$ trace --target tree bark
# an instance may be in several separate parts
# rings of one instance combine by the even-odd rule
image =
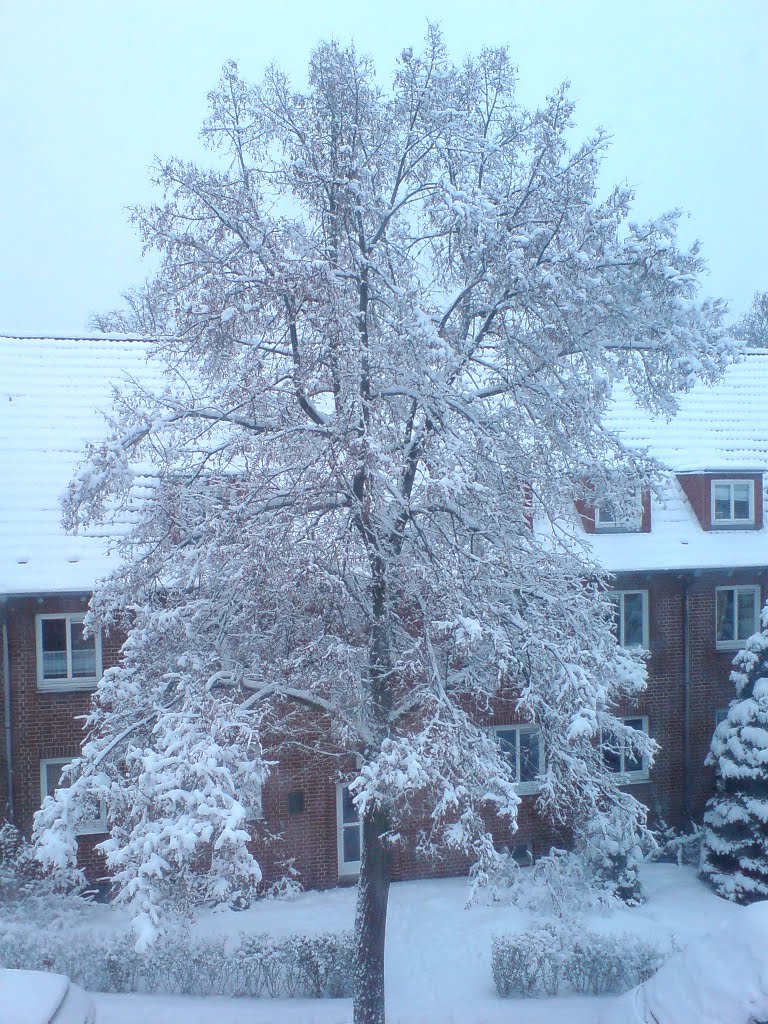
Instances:
[[[390,857],[384,836],[389,826],[387,815],[381,808],[374,806],[367,811],[362,821],[362,851],[356,910],[353,1003],[353,1024],[385,1024],[385,998],[384,973],[386,919],[389,887]]]

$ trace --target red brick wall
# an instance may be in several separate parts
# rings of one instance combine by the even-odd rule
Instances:
[[[13,796],[16,824],[25,834],[31,831],[33,815],[41,803],[40,761],[44,759],[74,757],[79,753],[83,737],[82,723],[76,719],[88,712],[91,690],[52,692],[38,689],[37,681],[35,615],[54,613],[84,613],[87,609],[88,595],[10,598],[5,604],[2,613],[7,623],[9,654],[13,767]],[[82,859],[93,875],[101,871],[101,863],[93,848],[99,837],[86,836],[80,840]],[[116,662],[120,645],[119,638],[104,637],[102,641],[102,665],[106,667]]]
[[[728,677],[734,651],[718,652],[715,643],[715,587],[726,585],[761,584],[763,598],[768,592],[768,567],[761,571],[631,574],[617,576],[614,588],[649,591],[649,688],[636,702],[620,707],[619,713],[648,715],[650,733],[662,746],[648,782],[632,786],[633,792],[672,825],[683,825],[690,816],[700,817],[712,785],[711,772],[703,766],[715,723],[715,711],[728,705],[735,693]],[[42,759],[77,755],[83,728],[74,718],[88,711],[89,692],[47,692],[38,690],[36,670],[35,614],[84,611],[85,596],[10,599],[3,610],[8,625],[14,754],[14,799],[18,825],[27,832],[40,802],[39,764]],[[254,846],[269,880],[282,875],[281,862],[292,858],[306,887],[328,887],[338,883],[336,816],[336,785],[339,777],[354,778],[354,760],[333,753],[311,754],[305,746],[296,746],[276,764],[263,796],[264,819],[255,830]],[[522,797],[517,831],[513,836],[503,820],[492,825],[498,847],[524,841],[531,842],[535,856],[567,841],[567,834],[553,830],[535,814],[533,796]],[[467,859],[452,854],[433,864],[417,858],[413,836],[393,850],[393,878],[408,878],[457,874],[467,871]],[[690,727],[687,757],[684,743],[685,695],[684,618],[686,587],[689,604],[690,685],[688,703]],[[85,837],[80,841],[84,860],[95,874],[102,870],[92,848],[99,838]],[[118,655],[119,639],[103,638],[103,666],[113,665]],[[289,814],[288,794],[299,791],[303,793],[303,810]],[[505,724],[515,720],[510,706],[488,724]],[[323,725],[306,719],[306,730],[315,732]]]

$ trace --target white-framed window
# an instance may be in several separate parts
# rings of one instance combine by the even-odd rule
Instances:
[[[622,736],[617,737],[609,736],[604,733],[601,738],[602,756],[606,767],[615,774],[621,776],[622,783],[638,782],[647,780],[649,776],[649,766],[647,758],[640,757],[629,742]],[[649,727],[647,716],[628,716],[620,719],[623,725],[648,735]]]
[[[648,592],[644,590],[614,590],[610,595],[614,608],[614,617],[616,633],[619,644],[623,647],[649,649],[648,600]]]
[[[759,594],[759,586],[747,585],[747,586],[716,587],[716,648],[721,649],[739,649],[744,641],[758,630]]]
[[[36,615],[37,680],[40,689],[68,689],[93,686],[101,676],[101,643],[99,634],[85,638],[83,628],[84,614],[59,613]]]
[[[40,774],[41,802],[48,796],[53,796],[58,788],[68,784],[61,779],[64,767],[70,763],[73,758],[51,758],[40,760]],[[76,828],[76,835],[97,834],[104,834],[107,830],[106,806],[102,803],[97,804],[95,799],[91,815]]]
[[[642,525],[642,498],[640,492],[634,492],[631,496],[628,506],[619,507],[616,503],[606,500],[595,506],[595,531],[636,532],[640,530]]]
[[[541,733],[538,727],[527,725],[494,726],[493,731],[496,739],[514,771],[514,775],[519,793],[523,794],[536,792],[539,787],[538,778],[544,769],[544,751]]]
[[[716,527],[752,526],[755,521],[754,492],[754,480],[712,480],[711,485],[711,525]]]
[[[360,870],[362,847],[362,823],[348,786],[344,784],[338,784],[336,788],[338,871],[340,876],[358,874]]]

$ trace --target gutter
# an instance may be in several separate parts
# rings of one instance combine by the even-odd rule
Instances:
[[[6,816],[9,823],[14,824],[15,818],[13,796],[13,783],[14,779],[12,749],[11,712],[10,685],[10,664],[7,623],[3,619],[2,626],[2,661],[4,723],[7,782],[7,799]]]

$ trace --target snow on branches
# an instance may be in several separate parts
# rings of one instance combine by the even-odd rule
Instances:
[[[161,333],[153,357],[163,370],[164,390],[121,389],[108,444],[91,448],[66,504],[70,525],[133,523],[119,542],[125,565],[95,596],[95,619],[131,630],[127,665],[106,676],[90,724],[92,739],[79,770],[86,776],[110,757],[124,781],[108,850],[132,899],[154,883],[137,858],[142,848],[169,864],[181,846],[175,823],[189,810],[195,750],[212,743],[200,784],[210,788],[214,841],[223,836],[239,875],[249,873],[236,796],[265,770],[248,731],[268,722],[271,756],[296,738],[296,713],[312,720],[325,749],[356,754],[363,766],[355,787],[367,845],[383,844],[409,810],[413,786],[430,793],[434,838],[476,850],[483,825],[477,809],[488,799],[514,820],[513,771],[477,727],[502,688],[515,695],[522,720],[540,724],[548,757],[541,803],[557,817],[589,817],[618,791],[597,750],[601,730],[622,730],[611,709],[620,697],[644,685],[641,658],[616,646],[601,575],[574,538],[573,502],[590,491],[620,501],[652,480],[655,466],[603,427],[613,384],[623,379],[645,407],[671,412],[677,391],[718,374],[728,358],[719,305],[698,301],[701,256],[676,248],[674,214],[641,225],[630,222],[630,191],[597,187],[606,136],[600,131],[572,150],[573,105],[563,87],[533,111],[519,106],[514,69],[504,49],[487,49],[458,67],[450,61],[438,31],[430,28],[423,53],[405,52],[388,88],[378,84],[369,60],[335,43],[322,44],[310,57],[309,87],[300,94],[275,66],[253,86],[229,63],[211,99],[204,135],[211,148],[211,168],[173,159],[156,166],[159,202],[133,214],[147,245],[160,253],[159,273],[131,307]],[[153,805],[156,841],[144,844],[144,803],[155,788],[169,796]],[[176,749],[185,763],[185,785],[172,786],[165,778]],[[366,986],[378,992],[380,956],[369,951]],[[118,739],[129,723],[147,720],[142,738]],[[153,482],[138,501],[135,481]]]

